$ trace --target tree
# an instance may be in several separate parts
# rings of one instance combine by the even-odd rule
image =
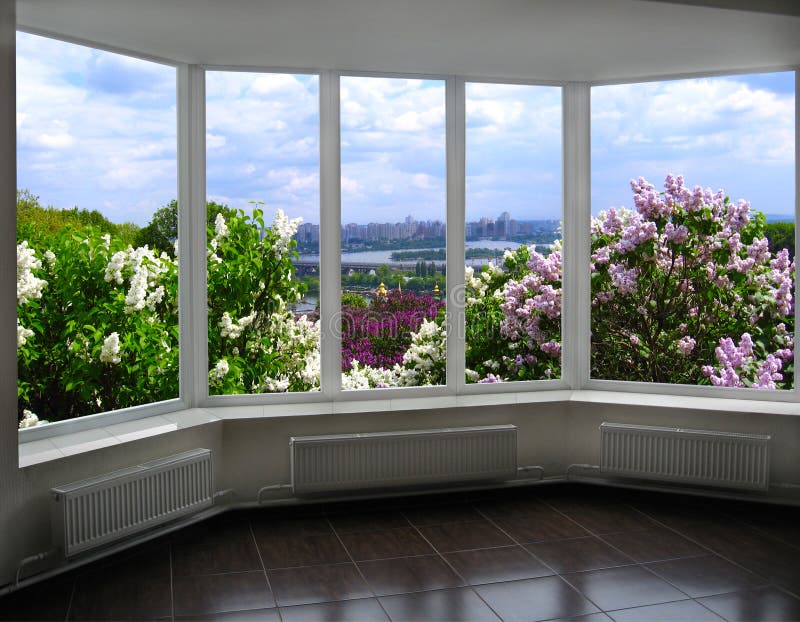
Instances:
[[[791,222],[775,222],[773,223],[767,223],[765,227],[765,234],[769,241],[769,248],[772,253],[776,254],[782,249],[787,248],[791,257],[795,257],[795,225]]]
[[[134,241],[134,246],[142,246],[146,245],[150,248],[165,252],[172,257],[175,257],[175,242],[178,237],[178,202],[174,198],[166,205],[155,212],[149,223],[138,232]],[[236,215],[236,210],[209,200],[206,211],[206,225],[212,229],[217,215],[222,214],[226,219]]]

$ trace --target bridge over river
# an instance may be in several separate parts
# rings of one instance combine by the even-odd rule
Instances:
[[[341,274],[358,273],[368,273],[373,270],[377,270],[379,266],[386,265],[395,270],[412,271],[416,268],[417,262],[363,262],[341,261]],[[319,261],[315,259],[306,259],[300,258],[292,262],[295,266],[297,275],[317,274],[319,271]]]

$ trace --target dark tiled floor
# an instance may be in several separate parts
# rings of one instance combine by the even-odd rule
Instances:
[[[475,493],[441,494],[370,502],[321,504],[293,509],[266,509],[228,513],[0,599],[0,620],[205,620],[291,622],[322,620],[376,621],[477,620],[534,622],[540,620],[611,621],[800,620],[800,509],[575,485],[557,485]]]

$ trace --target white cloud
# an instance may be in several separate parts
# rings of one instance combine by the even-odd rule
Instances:
[[[412,176],[411,181],[411,185],[415,188],[427,190],[432,188],[435,186],[433,177],[431,175],[424,173],[417,173]]]
[[[348,177],[342,176],[341,179],[341,189],[343,193],[352,194],[359,194],[363,188],[363,185],[356,180]]]
[[[226,136],[217,134],[207,133],[206,136],[206,143],[207,149],[211,150],[215,149],[219,149],[225,146],[227,142]]]

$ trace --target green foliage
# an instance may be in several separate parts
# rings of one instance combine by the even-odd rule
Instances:
[[[38,197],[27,190],[17,190],[17,228],[26,231],[30,231],[46,235],[56,235],[67,226],[77,229],[84,227],[90,227],[105,234],[109,234],[118,239],[125,245],[133,243],[139,231],[139,227],[132,223],[114,224],[97,211],[76,208],[60,209],[49,206],[42,206]]]
[[[44,233],[30,222],[22,229],[30,246],[41,259],[49,250],[53,259],[45,258],[35,275],[46,281],[42,297],[18,307],[19,323],[34,333],[18,350],[18,384],[19,410],[30,409],[41,418],[53,421],[178,397],[177,264],[165,256],[126,252],[123,242],[91,226],[76,228],[69,224],[55,234]],[[133,309],[135,294],[130,294],[131,282],[140,270],[151,283],[150,294],[162,287],[161,294],[142,299],[142,308]],[[104,345],[114,332],[119,336],[119,363],[108,362],[108,353],[103,357]],[[114,277],[104,278],[115,254],[121,261],[118,282]]]
[[[343,307],[346,306],[362,308],[366,308],[368,305],[367,301],[361,296],[357,294],[353,293],[343,293],[341,297],[341,304]]]
[[[173,199],[166,205],[156,211],[148,224],[137,232],[133,245],[138,246],[148,245],[149,248],[168,253],[171,257],[175,257],[175,251],[174,244],[178,237],[178,201]],[[227,218],[235,215],[236,211],[224,205],[209,200],[207,204],[207,225],[212,227],[218,213]]]
[[[795,257],[795,224],[791,222],[775,222],[766,224],[764,232],[769,241],[769,249],[774,255],[780,250],[785,248],[789,250],[789,256]]]

